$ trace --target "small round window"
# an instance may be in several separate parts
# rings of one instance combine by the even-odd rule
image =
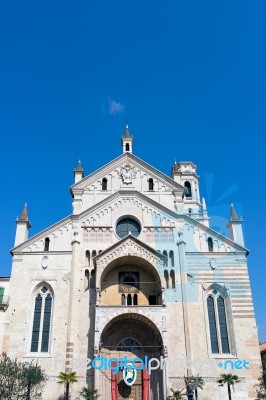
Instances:
[[[136,237],[137,237],[140,235],[141,229],[140,224],[135,220],[130,218],[126,218],[121,220],[117,223],[116,229],[116,233],[118,237],[122,239],[123,238],[130,234]]]

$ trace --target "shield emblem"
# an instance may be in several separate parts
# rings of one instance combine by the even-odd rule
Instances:
[[[133,365],[127,365],[127,366],[123,371],[123,377],[124,381],[128,386],[132,386],[136,380],[137,376],[137,371],[131,366]]]

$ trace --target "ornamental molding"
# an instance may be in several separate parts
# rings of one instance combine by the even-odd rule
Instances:
[[[159,253],[153,249],[149,249],[143,242],[143,244],[137,239],[133,239],[131,235],[119,242],[109,250],[108,249],[101,253],[97,255],[96,260],[97,264],[103,272],[105,267],[112,261],[118,258],[126,256],[126,257],[131,256],[135,256],[144,259],[150,263],[158,270],[159,267],[164,265],[165,260],[165,256]]]
[[[135,307],[130,307],[126,306],[121,308],[109,307],[96,307],[95,330],[95,352],[97,353],[100,345],[100,341],[101,335],[107,324],[117,317],[123,315],[124,315],[126,319],[127,314],[132,314],[139,315],[140,319],[143,317],[147,319],[147,323],[152,329],[154,324],[159,331],[163,340],[164,349],[167,349],[167,327],[166,320],[165,309],[161,307],[148,307],[144,309],[139,309]]]
[[[131,206],[135,208],[135,211],[139,210],[151,215],[153,219],[157,220],[157,225],[164,227],[168,227],[175,228],[177,215],[170,210],[135,190],[130,192],[130,186],[127,193],[119,191],[109,197],[94,205],[89,211],[87,210],[81,213],[79,217],[82,228],[96,227],[100,227],[104,218],[111,215],[113,211],[120,210],[124,206]],[[125,184],[124,186],[126,191],[127,184]]]
[[[168,176],[134,155],[129,153],[124,153],[99,169],[71,186],[70,189],[73,192],[78,189],[83,189],[87,190],[88,187],[95,185],[96,182],[100,180],[107,175],[115,177],[120,174],[122,168],[126,165],[130,165],[137,171],[141,174],[140,178],[146,175],[148,175],[152,178],[160,181],[163,185],[168,187],[168,190],[179,189],[181,194],[183,191],[183,186],[176,182]]]

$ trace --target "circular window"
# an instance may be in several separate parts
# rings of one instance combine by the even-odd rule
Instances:
[[[123,238],[130,234],[136,237],[138,237],[141,231],[141,229],[140,224],[135,220],[130,218],[126,218],[121,220],[117,223],[116,229],[116,233],[118,237],[122,239]]]

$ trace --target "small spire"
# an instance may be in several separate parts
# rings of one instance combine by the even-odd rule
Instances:
[[[208,218],[207,208],[205,199],[203,196],[202,201],[202,214],[204,219]]]
[[[77,166],[75,170],[76,171],[82,172],[83,170],[82,165],[80,160],[79,159]]]
[[[133,136],[130,134],[128,124],[126,124],[124,135],[122,135],[121,141],[121,145],[123,149],[123,153],[132,153],[133,142],[134,140]]]
[[[17,218],[16,223],[15,245],[15,247],[24,242],[28,239],[28,232],[31,227],[31,226],[30,222],[28,218],[27,203],[25,203],[24,207],[21,214],[20,218]]]
[[[239,221],[239,219],[236,213],[233,203],[231,203],[230,216],[230,220],[233,221]]]
[[[76,183],[83,179],[84,177],[84,171],[80,160],[79,159],[77,166],[74,170],[74,174],[75,182]]]
[[[125,132],[123,136],[125,138],[132,138],[132,137],[129,131],[129,127],[127,123],[126,125],[125,130]]]
[[[176,163],[176,159],[172,168],[172,172],[179,172],[179,166],[177,162]]]
[[[22,221],[28,221],[28,216],[27,207],[27,203],[25,203],[22,213],[19,220]]]

